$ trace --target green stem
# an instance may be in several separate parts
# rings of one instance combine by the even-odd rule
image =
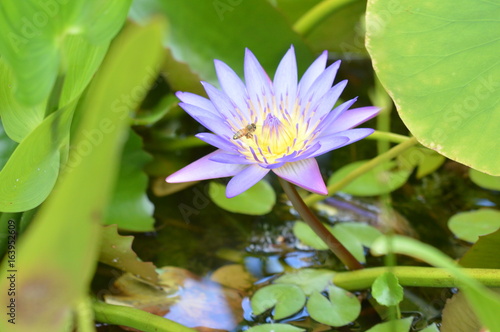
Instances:
[[[347,5],[357,2],[359,0],[326,0],[321,2],[312,8],[308,11],[300,18],[294,23],[293,29],[301,35],[306,36],[317,26],[333,13],[341,9]]]
[[[399,144],[405,142],[410,139],[410,137],[403,135],[395,134],[390,132],[380,131],[377,130],[369,136],[364,139],[371,140],[379,140],[386,141]]]
[[[417,138],[412,137],[404,142],[392,148],[384,154],[379,155],[356,169],[344,177],[341,181],[333,183],[327,187],[330,196],[343,188],[358,177],[364,174],[379,165],[397,156],[414,145],[418,144]],[[315,194],[311,194],[303,200],[308,205],[312,204],[325,198],[320,195]]]
[[[116,325],[121,325],[134,328],[141,331],[152,332],[195,332],[197,331],[172,321],[145,311],[130,307],[107,304],[100,301],[94,301],[93,304],[95,319],[100,322]]]
[[[334,236],[316,217],[306,205],[292,184],[282,178],[278,178],[286,194],[301,217],[326,244],[333,253],[351,270],[363,269],[363,266],[356,259]]]
[[[441,268],[423,267],[397,266],[395,267],[385,267],[367,268],[357,271],[339,272],[335,274],[333,281],[336,285],[347,290],[357,290],[369,288],[377,277],[386,272],[391,272],[398,278],[399,282],[402,286],[433,287],[457,287],[461,283],[448,270]],[[460,270],[486,286],[493,287],[500,287],[500,271],[496,269],[463,268]]]

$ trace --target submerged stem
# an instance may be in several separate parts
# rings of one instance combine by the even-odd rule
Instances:
[[[333,183],[327,187],[329,195],[330,196],[343,188],[358,177],[364,174],[379,165],[397,156],[406,150],[419,143],[416,138],[412,137],[407,140],[406,141],[395,146],[388,151],[372,159],[345,176],[341,181]],[[325,198],[323,196],[315,194],[312,194],[307,197],[304,200],[307,205],[310,205]]]
[[[303,219],[313,230],[327,245],[332,252],[351,270],[363,269],[363,265],[356,260],[356,259],[320,221],[316,217],[304,202],[292,184],[282,178],[278,178],[286,194],[292,203],[294,207]]]

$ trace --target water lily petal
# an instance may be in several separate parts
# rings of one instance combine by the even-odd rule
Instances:
[[[272,96],[272,91],[271,80],[254,55],[250,50],[245,49],[244,70],[245,81],[248,93],[254,107],[257,108],[263,109],[271,106]]]
[[[273,172],[282,178],[296,185],[315,193],[324,195],[328,194],[326,186],[320,172],[317,162],[314,158],[310,158],[288,163],[279,168],[273,169]]]
[[[227,139],[222,137],[223,136],[216,135],[209,133],[199,133],[194,136],[205,142],[222,150],[229,151],[234,151],[238,148]]]
[[[355,127],[360,124],[364,122],[369,120],[374,117],[379,113],[380,109],[374,106],[368,106],[345,111],[331,124],[323,130],[322,135],[328,135],[336,133]]]
[[[306,103],[309,101],[313,101],[320,98],[331,88],[337,72],[339,68],[340,64],[340,59],[332,64],[327,68],[318,76],[304,96],[301,96],[302,102]]]
[[[222,136],[227,137],[233,137],[233,129],[228,125],[224,119],[217,115],[214,115],[206,110],[193,105],[183,103],[179,103],[179,106],[182,108],[197,121],[205,127],[215,133]]]
[[[220,150],[218,150],[199,159],[167,177],[166,181],[170,183],[177,183],[210,179],[233,176],[239,173],[247,167],[247,165],[229,164],[222,164],[209,159],[224,152]]]
[[[244,156],[240,155],[224,153],[222,153],[214,156],[209,159],[220,163],[239,164],[255,164],[255,161],[247,160]]]
[[[324,51],[309,67],[304,74],[300,80],[299,85],[299,95],[302,96],[307,92],[313,83],[317,78],[325,69],[327,61],[328,56],[328,52]]]
[[[270,170],[259,166],[260,165],[250,165],[233,177],[229,182],[226,189],[226,197],[229,198],[235,197],[248,189],[254,185],[264,177]]]
[[[201,82],[210,99],[223,118],[235,122],[239,122],[236,127],[240,127],[244,123],[248,122],[248,115],[245,115],[241,112],[237,112],[235,105],[232,101],[224,92],[219,90],[212,85],[206,82]]]
[[[337,101],[347,84],[347,80],[343,80],[331,88],[316,102],[311,106],[311,111],[314,111],[314,114],[312,115],[311,122],[313,124],[317,122],[329,112],[331,113],[333,107]],[[336,113],[338,115],[341,113],[339,109]]]
[[[215,115],[219,115],[219,114],[212,102],[208,99],[198,95],[192,93],[186,92],[180,92],[180,91],[176,93],[176,95],[180,100],[186,104],[190,104],[206,110]]]
[[[324,131],[330,132],[329,129],[332,125],[340,116],[343,113],[357,101],[357,97],[354,98],[350,100],[349,100],[338,106],[329,113],[327,114],[325,118],[321,120],[321,122],[316,129],[316,130],[321,131],[321,136],[322,136],[326,135]]]
[[[309,157],[315,157],[336,149],[340,148],[350,143],[350,138],[346,136],[334,135],[330,136],[328,136],[323,138],[319,141],[320,145],[319,149],[318,149],[309,155]]]
[[[297,87],[297,67],[294,49],[292,46],[282,59],[276,71],[273,84],[274,86],[274,91],[277,104],[282,106],[284,109],[291,110],[295,104]]]
[[[238,107],[240,111],[246,110],[247,106],[248,95],[245,86],[237,74],[228,66],[224,62],[217,60],[214,61],[217,76],[220,84],[222,88],[225,93]]]

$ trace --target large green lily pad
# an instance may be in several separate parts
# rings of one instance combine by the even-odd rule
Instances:
[[[500,3],[493,1],[411,0],[398,2],[390,0],[369,0],[367,10],[367,47],[373,61],[374,68],[382,83],[395,102],[400,116],[410,130],[422,144],[452,159],[492,175],[500,175],[500,153],[500,142],[498,138],[498,124],[500,120],[500,104],[498,100],[500,65],[498,58],[500,51],[500,40],[497,35],[500,30]]]

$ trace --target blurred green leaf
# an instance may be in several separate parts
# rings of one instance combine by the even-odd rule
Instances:
[[[20,212],[34,208],[44,201],[52,190],[58,176],[61,159],[61,150],[68,150],[69,131],[75,105],[73,103],[49,116],[24,139],[17,147],[3,168],[0,172],[0,181],[2,185],[0,189],[0,212]]]
[[[498,57],[500,46],[498,35],[500,28],[500,4],[495,1],[464,1],[444,0],[440,2],[411,0],[395,3],[391,0],[370,0],[368,4],[366,17],[367,35],[366,42],[377,76],[392,97],[403,121],[420,143],[451,159],[492,175],[500,175],[500,154],[491,152],[500,150],[497,127],[490,125],[500,120],[500,105],[498,101],[498,79],[500,72]],[[460,38],[456,38],[456,31],[466,31]]]
[[[250,332],[267,332],[271,331],[278,332],[297,332],[306,331],[305,329],[286,324],[262,324],[260,325],[251,327],[251,328],[245,331]]]
[[[315,320],[321,323],[336,327],[346,325],[355,320],[359,315],[361,311],[361,304],[355,295],[341,288],[332,285],[327,288],[328,298],[327,298],[318,292],[313,293],[309,298],[307,305],[307,309],[311,317]]]
[[[498,252],[500,252],[500,229],[495,232],[484,236],[480,236],[478,241],[471,247],[459,261],[460,265],[465,267],[476,268],[481,268],[500,269],[500,261],[498,258]]]
[[[17,146],[18,144],[7,136],[4,129],[0,118],[0,172],[4,166]]]
[[[407,180],[411,173],[411,169],[403,168],[398,168],[396,162],[391,161],[380,165],[360,176],[342,188],[342,192],[357,196],[371,196],[380,195],[392,192],[402,186]],[[347,165],[334,172],[328,180],[328,186],[340,181],[349,173],[366,163],[368,161],[357,161]]]
[[[372,244],[378,237],[383,234],[376,228],[366,223],[362,222],[342,222],[336,224],[333,228],[334,233],[340,229],[344,230],[357,238],[360,243],[364,246],[369,248]]]
[[[322,250],[327,250],[328,247],[314,231],[304,222],[300,221],[296,221],[293,226],[293,233],[302,243],[315,249]]]
[[[446,160],[446,158],[433,150],[424,147],[418,146],[420,147],[413,147],[405,151],[396,158],[399,164],[408,169],[415,167],[417,167],[416,177],[420,179],[421,178],[433,172],[439,168]]]
[[[499,191],[500,189],[500,176],[492,176],[481,172],[471,168],[469,170],[469,176],[472,182],[481,187],[484,188],[491,190],[495,190]]]
[[[4,58],[14,71],[16,80],[15,93],[16,98],[20,103],[31,106],[37,105],[48,97],[61,68],[73,66],[72,55],[65,59],[61,47],[66,36],[81,35],[96,47],[108,43],[115,35],[121,27],[127,14],[131,1],[115,0],[103,2],[98,0],[75,0],[67,2],[26,0],[25,1],[5,0],[0,11],[0,30],[3,32],[0,37],[0,48]],[[100,61],[95,62],[90,56],[89,63],[94,63],[94,71]],[[84,81],[91,77],[92,73],[81,81]],[[101,48],[100,57],[104,54]],[[74,59],[80,60],[77,55]]]
[[[372,286],[372,294],[376,301],[381,304],[385,306],[394,306],[399,304],[403,299],[403,287],[399,283],[397,278],[394,274],[389,272],[385,272],[376,278]]]
[[[0,57],[0,76],[2,79],[2,84],[0,84],[0,114],[5,132],[13,141],[20,142],[39,125],[43,121],[45,114],[45,108],[46,100],[44,100],[38,104],[33,106],[25,106],[18,102],[14,95],[16,85],[13,71],[6,62],[4,58]]]
[[[143,170],[144,166],[153,158],[142,149],[142,138],[130,129],[128,139],[124,146],[117,180],[111,202],[109,206],[104,223],[108,225],[113,224],[117,224],[119,229],[138,232],[150,231],[154,230],[154,220],[152,216],[154,210],[154,206],[149,200],[146,193],[148,185],[148,178]]]
[[[16,322],[17,331],[24,332],[32,331],[49,332],[66,331],[75,304],[85,296],[95,267],[100,242],[99,223],[103,217],[105,207],[109,200],[117,168],[126,127],[129,121],[128,110],[138,106],[153,79],[149,72],[159,68],[161,60],[161,38],[164,28],[161,22],[156,21],[140,29],[134,26],[128,28],[116,39],[101,68],[96,75],[88,91],[87,96],[77,110],[83,114],[80,127],[64,173],[56,189],[38,213],[36,218],[24,235],[18,250],[18,257],[23,257],[17,263],[20,272],[16,281],[19,289],[30,290],[16,294],[16,300],[23,304],[22,319]],[[103,128],[103,123],[112,124],[99,144],[92,145],[84,133]],[[1,269],[0,287],[8,289],[7,268],[5,259]],[[5,320],[0,320],[0,330],[10,330],[10,324]],[[116,102],[123,96],[133,96],[117,107]],[[0,295],[0,301],[7,303],[9,299],[6,291]],[[57,116],[57,112],[46,119]]]
[[[455,236],[463,240],[470,242],[476,242],[479,236],[489,234],[497,231],[500,227],[500,211],[486,208],[479,210],[459,213],[452,216],[448,221],[448,226]]]
[[[167,17],[170,25],[170,40],[164,44],[171,50],[174,60],[189,64],[189,69],[203,80],[213,83],[217,83],[213,62],[214,58],[225,62],[239,74],[243,74],[243,57],[245,48],[252,50],[271,76],[277,67],[279,61],[291,44],[295,45],[299,67],[302,71],[313,61],[314,57],[307,45],[292,29],[284,17],[265,0],[240,1],[233,4],[221,1],[205,0],[134,0],[131,11],[131,17],[135,20],[141,20],[159,12]],[[178,64],[167,61],[165,65],[166,77],[174,86],[176,81],[183,77],[169,75],[170,70],[178,69]],[[194,76],[189,86],[185,84],[183,89],[192,91],[200,88],[199,79]]]
[[[395,332],[393,331],[402,332],[409,332],[411,327],[411,325],[413,318],[411,317],[407,317],[407,318],[396,320],[394,320],[378,324],[366,331],[367,332]]]
[[[298,286],[303,290],[305,294],[309,296],[314,292],[321,292],[326,289],[327,285],[331,284],[335,273],[334,271],[323,269],[309,269],[301,269],[297,271],[291,272],[286,273],[274,281],[275,284],[294,284]]]
[[[292,315],[299,311],[305,304],[306,300],[306,296],[300,287],[290,284],[274,284],[272,285],[266,286],[258,290],[251,298],[251,306],[254,315],[259,315],[274,307],[274,314],[273,316],[275,320],[283,319]]]
[[[276,195],[274,190],[268,182],[264,181],[260,181],[255,185],[241,194],[233,198],[227,198],[225,194],[226,188],[225,186],[217,182],[211,181],[209,187],[209,196],[216,205],[228,211],[233,212],[251,215],[263,215],[269,213],[272,209],[276,202]]]
[[[122,236],[118,234],[116,225],[110,225],[102,228],[102,234],[101,247],[99,257],[99,261],[106,264],[140,277],[149,282],[154,283],[158,283],[158,275],[155,270],[156,266],[150,262],[141,262],[132,248],[133,236]]]

